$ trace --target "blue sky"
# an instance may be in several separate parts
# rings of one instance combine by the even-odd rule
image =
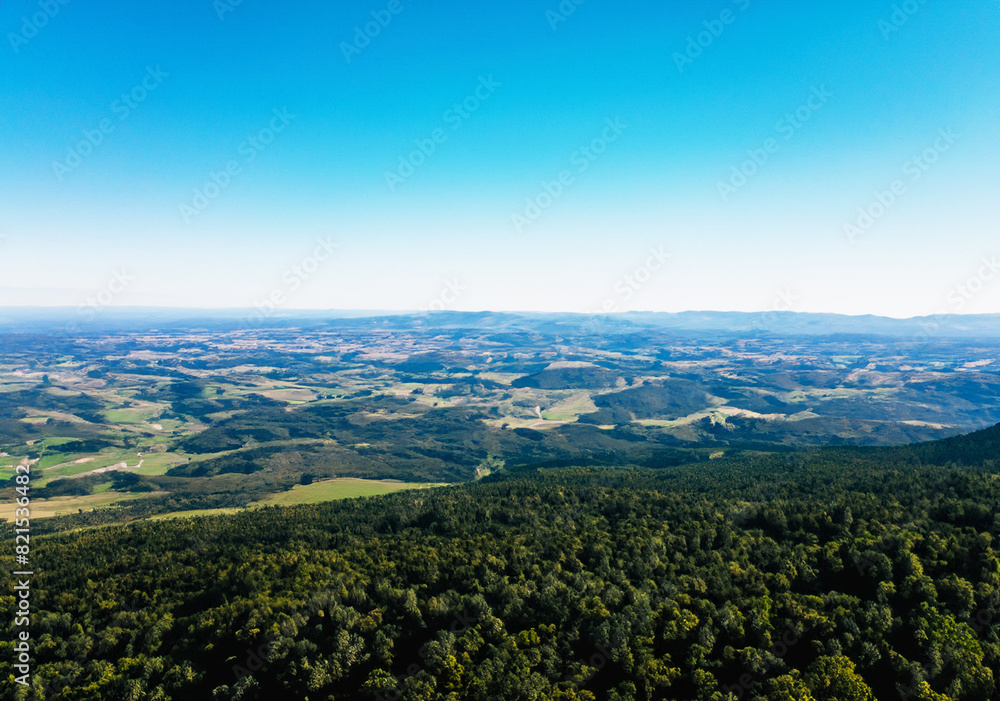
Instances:
[[[100,7],[74,0],[4,0],[0,10],[0,250],[0,304],[240,307],[590,311],[783,310],[906,315],[1000,311],[1000,196],[1000,4],[996,0],[787,2],[724,0],[674,3],[531,0],[505,4],[372,0],[290,5],[269,0],[152,2]]]

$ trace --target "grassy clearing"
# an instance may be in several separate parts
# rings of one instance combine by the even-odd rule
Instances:
[[[542,412],[542,417],[547,420],[576,422],[580,415],[595,412],[599,409],[593,401],[591,394],[587,392],[579,392],[552,405]]]
[[[501,419],[483,419],[483,423],[493,428],[499,429],[506,424],[508,428],[512,429],[517,428],[528,428],[536,430],[545,430],[554,428],[565,425],[567,421],[540,419],[536,417],[530,418],[521,418],[508,416]]]
[[[448,485],[442,484],[408,483],[389,480],[370,480],[351,478],[340,478],[316,482],[310,485],[296,485],[290,491],[272,495],[253,504],[258,506],[269,505],[281,505],[310,504],[341,499],[381,495],[404,490],[423,489]]]
[[[369,480],[353,478],[340,478],[316,482],[310,485],[297,485],[290,491],[272,495],[249,505],[247,510],[269,505],[290,506],[300,504],[311,504],[350,498],[373,496],[414,489],[425,489],[433,487],[450,486],[444,483],[434,484],[408,483],[391,480]],[[231,508],[216,508],[218,509],[190,510],[152,516],[148,520],[160,520],[236,513],[247,509]]]
[[[87,511],[108,507],[118,502],[165,495],[165,492],[131,493],[104,492],[83,496],[61,497],[54,497],[50,499],[32,499],[30,505],[30,517],[35,519],[75,513],[79,510]],[[4,491],[5,497],[0,503],[0,519],[13,521],[15,516],[15,509],[19,508],[14,501],[14,491],[9,489]]]
[[[96,460],[92,462],[78,464],[72,463],[46,470],[43,475],[38,475],[50,481],[58,477],[71,477],[89,472],[116,464],[120,460]]]
[[[484,372],[479,372],[479,376],[481,378],[498,382],[502,384],[508,385],[518,378],[522,377],[521,373]]]
[[[236,508],[215,508],[217,509],[194,510],[179,511],[171,513],[152,516],[144,520],[157,521],[178,518],[185,518],[207,516],[229,514],[237,513],[245,509]]]
[[[137,468],[132,468],[128,471],[142,475],[153,476],[163,475],[170,469],[178,465],[185,464],[187,460],[186,456],[182,456],[175,453],[144,453],[142,457],[142,466]]]
[[[263,396],[280,401],[285,401],[291,403],[305,403],[313,401],[318,398],[316,393],[311,390],[293,387],[276,387],[273,389],[260,392]]]
[[[53,467],[70,461],[76,457],[72,454],[54,453],[43,455],[33,467],[39,470],[46,470]],[[82,454],[80,457],[84,457]]]
[[[90,472],[94,470],[111,466],[124,461],[131,466],[135,466],[139,460],[134,451],[126,450],[115,450],[87,456],[74,457],[74,460],[67,461],[65,456],[57,463],[58,467],[54,467],[45,470],[45,477],[50,479],[59,476],[67,477]],[[78,463],[74,461],[84,457],[94,457],[91,461]]]
[[[46,437],[41,440],[41,444],[47,449],[54,448],[67,443],[73,442],[75,439],[60,437]]]
[[[115,424],[120,424],[141,425],[160,413],[160,408],[153,406],[140,406],[124,408],[108,409],[103,412],[109,422]]]

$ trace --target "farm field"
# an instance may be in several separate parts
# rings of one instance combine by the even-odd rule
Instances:
[[[146,494],[141,504],[123,508],[133,517],[147,518],[173,512],[241,509],[253,504],[300,503],[472,481],[497,471],[579,464],[665,467],[703,460],[714,453],[838,445],[885,446],[946,437],[1000,422],[1000,392],[995,339],[988,337],[941,338],[923,346],[898,333],[835,335],[761,333],[741,317],[716,315],[718,330],[692,330],[663,325],[668,317],[624,317],[600,334],[592,333],[579,315],[446,315],[433,317],[397,316],[373,319],[303,320],[287,327],[236,329],[224,321],[151,332],[124,330],[56,341],[42,328],[20,332],[0,360],[0,476],[10,486],[15,464],[30,464],[34,499],[62,507],[42,513],[101,507]]]
[[[289,491],[269,496],[265,499],[251,504],[251,506],[276,505],[287,506],[302,504],[313,504],[342,499],[375,496],[413,489],[426,489],[436,487],[449,486],[445,484],[417,484],[386,480],[369,480],[353,478],[339,478],[306,485],[296,485]]]
[[[123,494],[105,491],[86,495],[62,497],[54,497],[47,499],[35,499],[31,501],[30,508],[31,518],[36,519],[53,517],[77,513],[82,510],[87,511],[109,508],[119,502],[139,498],[159,497],[165,494],[152,492],[144,495]],[[0,519],[7,521],[15,521],[15,511],[19,506],[11,499],[5,499],[0,505]]]

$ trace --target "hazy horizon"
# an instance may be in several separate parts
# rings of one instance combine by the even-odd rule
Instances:
[[[713,0],[670,6],[538,0],[503,6],[436,5],[387,0],[304,8],[223,1],[106,9],[84,4],[0,4],[6,44],[1,50],[0,258],[5,264],[0,306],[130,306],[315,309],[566,311],[580,313],[714,309],[915,316],[1000,312],[1000,203],[994,193],[1000,152],[1000,75],[997,70],[1000,6],[991,0],[958,3],[834,2],[774,6],[750,0]]]
[[[452,314],[475,315],[487,314],[557,316],[605,316],[652,315],[675,316],[704,314],[709,315],[823,316],[853,318],[863,318],[868,317],[893,321],[906,321],[937,317],[974,318],[995,317],[1000,318],[1000,312],[931,314],[902,317],[869,313],[849,314],[834,312],[818,312],[787,310],[769,310],[747,311],[732,309],[684,309],[677,311],[638,309],[604,312],[587,312],[560,310],[546,311],[519,309],[379,309],[326,307],[328,308],[240,307],[176,306],[158,305],[111,305],[103,309],[92,305],[75,306],[54,304],[50,305],[0,305],[0,312],[60,312],[80,316],[82,311],[92,310],[91,318],[149,311],[160,313],[211,313],[219,315],[233,313],[233,317],[266,310],[266,317],[294,317],[297,313],[313,317],[325,314],[355,317],[390,315],[435,315]]]

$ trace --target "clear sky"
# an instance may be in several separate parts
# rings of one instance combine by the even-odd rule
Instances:
[[[1000,3],[996,0],[819,0],[812,2],[729,0],[675,2],[519,0],[515,2],[388,0],[286,3],[269,0],[155,0],[99,6],[79,0],[3,0],[0,11],[0,305],[141,305],[249,307],[268,302],[286,308],[594,311],[793,310],[909,316],[949,312],[1000,312]]]

